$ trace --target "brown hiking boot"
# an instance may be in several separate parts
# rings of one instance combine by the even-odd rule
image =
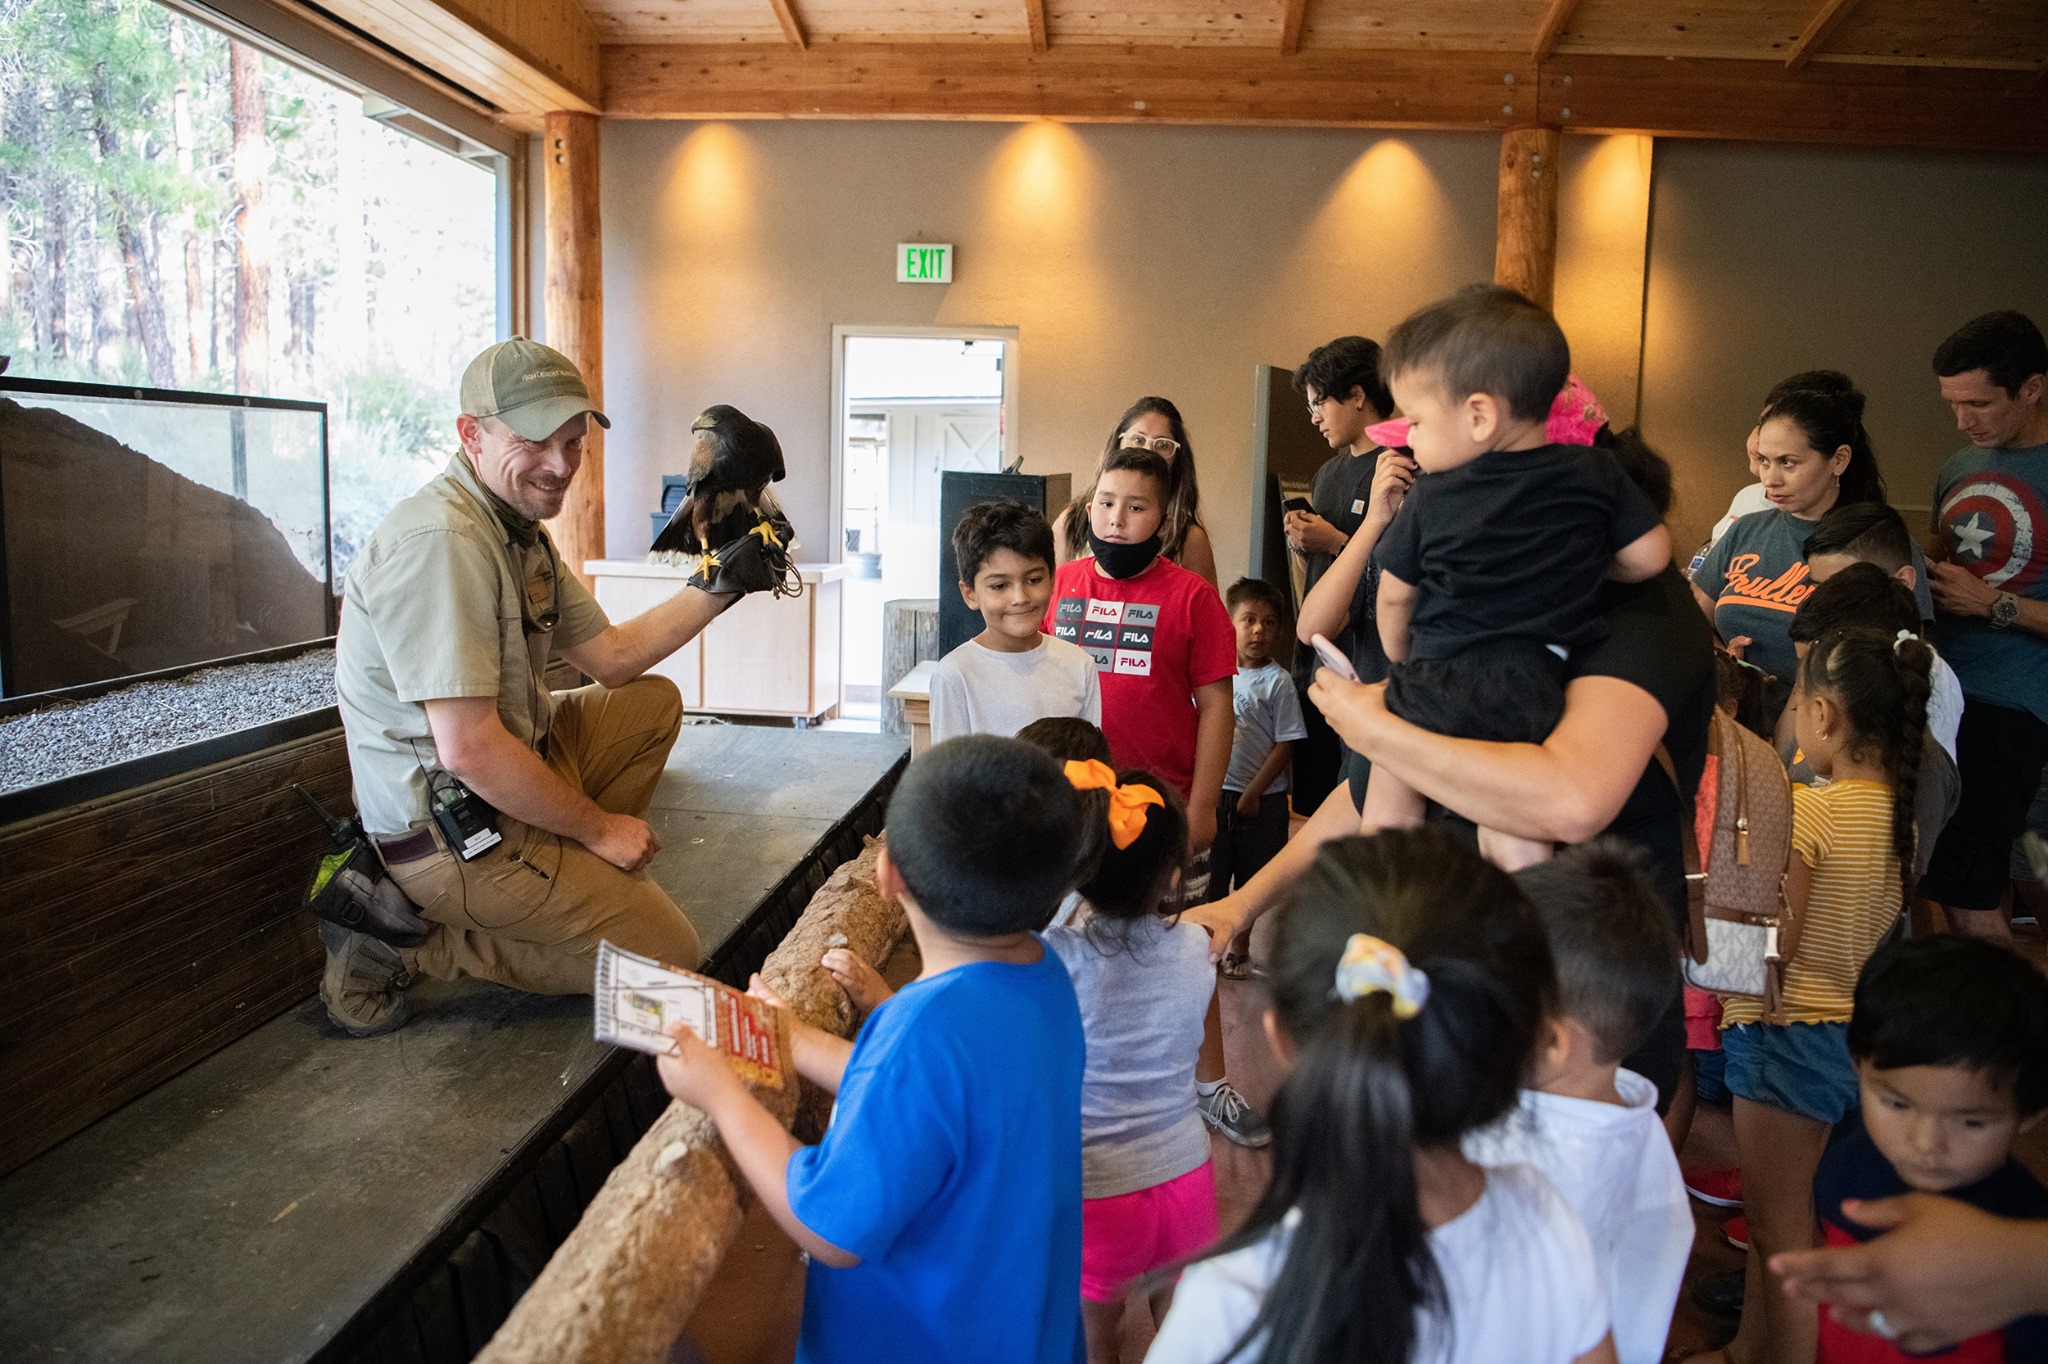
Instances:
[[[323,919],[318,926],[328,956],[319,991],[331,1022],[354,1037],[369,1037],[395,1030],[407,1021],[410,1011],[403,991],[411,980],[395,947],[374,937]]]

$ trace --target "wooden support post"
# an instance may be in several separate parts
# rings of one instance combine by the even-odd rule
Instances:
[[[673,1103],[604,1183],[576,1227],[477,1359],[478,1364],[663,1364],[736,1235],[751,1195],[708,1117],[681,1102]],[[802,1020],[844,1036],[851,1034],[855,1018],[844,993],[818,962],[828,947],[844,945],[879,969],[908,930],[904,911],[881,897],[875,879],[880,844],[872,842],[859,858],[840,867],[817,892],[801,919],[765,963],[761,975]],[[755,1091],[773,1114],[807,1140],[817,1139],[830,1109],[829,1097],[807,1086],[779,1091]]]
[[[1499,166],[1495,282],[1519,290],[1547,309],[1553,305],[1561,132],[1555,128],[1515,128],[1503,133]]]
[[[599,196],[599,118],[593,114],[553,111],[546,115],[544,135],[544,209],[547,255],[545,298],[546,341],[579,366],[594,402],[603,405],[602,274]],[[563,562],[589,587],[585,561],[605,557],[605,498],[602,430],[593,423],[580,472],[571,484],[561,512],[549,525]]]

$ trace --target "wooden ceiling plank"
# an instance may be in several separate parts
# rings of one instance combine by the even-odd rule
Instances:
[[[633,45],[606,47],[606,114],[619,117],[810,117],[976,119],[1066,118],[1081,121],[1149,121],[1178,123],[1503,128],[1515,119],[1503,89],[1525,91],[1532,111],[1537,68],[1525,59],[1496,54],[1390,53],[1362,74],[1354,55],[1311,48],[1285,58],[1274,48],[1189,47],[1176,50],[1172,62],[1149,62],[1121,47],[1061,43],[1042,54],[1011,46],[820,43],[804,54],[755,46]],[[1513,73],[1518,85],[1504,85],[1503,73]]]
[[[322,9],[519,119],[530,119],[555,109],[596,113],[602,85],[596,28],[577,0],[322,0]]]
[[[1550,0],[1534,40],[1532,54],[1539,61],[1551,55],[1565,27],[1578,3],[1578,0]]]
[[[806,52],[753,45],[623,45],[604,48],[606,113],[622,118],[789,117],[1005,120],[1044,117],[1089,121],[1486,129],[1541,123],[1573,130],[1793,142],[1908,146],[2048,153],[2048,92],[2032,73],[1817,63],[1795,75],[1774,61],[1573,56],[1544,61],[1486,53],[1388,52],[1362,68],[1354,53],[1311,45],[1289,57],[1274,48],[1184,47],[1168,62],[1152,62],[1126,48],[1065,43],[1045,53],[995,45],[823,43]]]
[[[1283,8],[1279,49],[1283,55],[1293,55],[1299,51],[1306,16],[1307,0],[1283,0]]]
[[[1785,64],[1788,70],[1797,71],[1804,67],[1854,9],[1859,0],[1824,0],[1820,8],[1809,21],[1788,53]]]
[[[794,10],[792,0],[768,0],[788,43],[799,50],[807,49],[808,41],[804,27]]]
[[[1042,53],[1048,50],[1048,40],[1046,0],[1024,0],[1024,8],[1030,45],[1033,51]]]
[[[2026,73],[1943,67],[1816,62],[1795,73],[1776,63],[1720,59],[1682,59],[1569,55],[1543,63],[1538,119],[1578,132],[1639,132],[1659,135],[1801,143],[1900,146],[2041,154],[2048,151],[2048,91]]]

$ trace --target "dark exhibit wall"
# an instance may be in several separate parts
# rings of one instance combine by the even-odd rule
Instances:
[[[1924,530],[1934,474],[1947,456],[1964,444],[1936,390],[1930,364],[1933,348],[1964,320],[1996,308],[2018,308],[2048,328],[2048,161],[2026,158],[1665,140],[1656,149],[1641,418],[1647,435],[1677,463],[1681,547],[1688,552],[1747,478],[1742,442],[1770,385],[1802,368],[1829,367],[1845,370],[1869,396],[1866,421],[1893,499],[1916,532]]]
[[[731,401],[778,428],[790,465],[785,497],[809,557],[829,558],[833,325],[1018,327],[1019,444],[1026,472],[1086,474],[1114,417],[1139,394],[1162,392],[1183,406],[1199,456],[1204,503],[1225,581],[1247,562],[1254,364],[1294,364],[1314,345],[1348,331],[1380,336],[1417,305],[1492,273],[1499,138],[1485,134],[1104,125],[803,121],[708,123],[607,120],[603,148],[608,519],[609,552],[637,556],[661,474],[682,468],[689,419],[708,402]],[[1787,372],[1824,363],[1846,369],[1872,393],[1870,426],[1900,504],[1924,505],[1933,468],[1957,444],[1927,373],[1928,352],[1960,320],[1994,306],[2019,306],[2048,322],[2048,259],[2037,249],[2048,217],[2048,160],[1614,137],[1566,137],[1562,167],[1557,305],[1582,371],[1621,421],[1639,412],[1647,433],[1679,466],[1678,537],[1686,553],[1744,479],[1741,443],[1764,391]],[[899,241],[953,242],[958,254],[951,286],[896,284],[892,248]]]

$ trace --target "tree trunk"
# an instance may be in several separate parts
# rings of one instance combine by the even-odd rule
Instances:
[[[208,318],[202,293],[201,249],[196,234],[194,212],[189,202],[180,208],[174,220],[174,231],[183,259],[189,383],[197,388],[202,370],[202,339]],[[181,181],[189,190],[195,169],[195,144],[190,108],[192,84],[187,66],[187,49],[183,18],[175,13],[169,16],[169,49],[178,74],[172,98],[172,122],[176,164]]]
[[[230,41],[231,104],[233,117],[233,193],[235,206],[236,280],[234,307],[235,384],[238,392],[261,394],[269,390],[270,230],[266,199],[270,156],[266,125],[267,109],[260,53],[244,43]]]
[[[112,187],[112,171],[120,153],[119,139],[108,114],[107,72],[104,63],[95,66],[90,90],[97,143],[103,165],[109,169],[107,192],[123,262],[132,314],[152,386],[160,388],[176,387],[176,376],[155,271],[128,195]]]
[[[49,270],[49,323],[48,330],[49,352],[54,359],[67,359],[70,352],[69,330],[67,313],[69,278],[67,250],[69,227],[66,187],[53,178],[49,183],[45,214],[47,239],[46,254]]]

